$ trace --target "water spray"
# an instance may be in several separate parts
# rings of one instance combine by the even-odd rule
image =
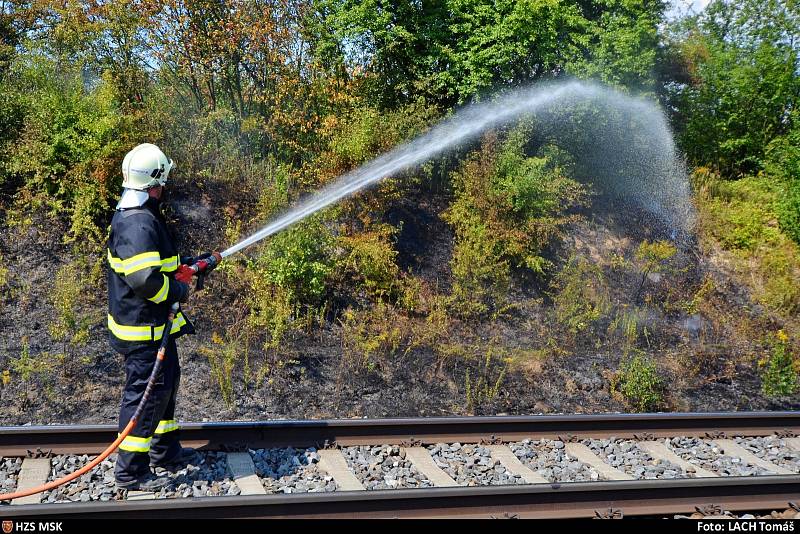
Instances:
[[[541,84],[531,88],[516,90],[497,100],[467,107],[425,133],[346,174],[274,220],[263,228],[220,253],[221,258],[227,257],[280,231],[334,203],[382,180],[419,165],[494,126],[506,123],[526,113],[545,111],[549,106],[559,105],[564,107],[588,101],[611,103],[612,109],[623,108],[642,122],[629,128],[641,127],[645,130],[644,135],[653,139],[654,154],[650,154],[646,162],[642,156],[628,156],[625,165],[630,167],[631,174],[641,177],[649,173],[657,183],[645,184],[622,184],[627,188],[624,193],[635,198],[643,207],[663,219],[668,219],[672,228],[685,226],[691,218],[691,210],[688,200],[688,184],[683,171],[677,165],[676,150],[663,113],[653,103],[626,95],[591,83],[573,81],[559,84]],[[605,153],[606,158],[614,157]],[[593,161],[594,165],[603,165]]]

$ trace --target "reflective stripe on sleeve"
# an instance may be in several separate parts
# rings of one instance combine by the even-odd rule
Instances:
[[[159,253],[156,251],[142,253],[123,260],[112,255],[110,249],[108,249],[108,260],[112,269],[119,274],[128,275],[132,274],[140,270],[150,267],[161,267],[162,263]]]
[[[158,425],[155,431],[155,434],[161,434],[177,430],[180,428],[176,420],[172,419],[173,420],[161,420]]]
[[[172,272],[178,269],[179,261],[179,256],[175,256],[169,257],[161,260],[161,272]]]
[[[163,284],[160,290],[152,297],[147,299],[157,304],[166,300],[168,294],[169,286],[169,280],[166,275],[162,275],[163,279],[164,279]]]
[[[131,452],[149,452],[152,437],[144,438],[132,436],[127,436],[119,446],[120,450]]]

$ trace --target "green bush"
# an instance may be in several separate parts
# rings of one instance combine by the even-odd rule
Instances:
[[[469,366],[465,372],[465,397],[468,410],[473,411],[485,404],[493,401],[499,393],[507,372],[507,365],[502,357],[494,354],[490,347],[486,349],[485,357],[479,359],[477,366],[471,375]]]
[[[551,295],[553,299],[554,312],[556,320],[574,334],[584,331],[605,315],[610,309],[609,291],[605,277],[601,268],[583,258],[572,256],[553,280]]]
[[[668,241],[664,240],[652,242],[645,240],[637,247],[635,255],[642,277],[636,294],[637,298],[643,288],[649,274],[661,272],[666,269],[670,260],[674,257],[677,252],[675,245]]]
[[[321,298],[326,288],[326,282],[333,269],[331,253],[332,238],[328,229],[316,217],[299,222],[294,226],[274,236],[269,240],[257,261],[258,266],[268,280],[277,286],[289,291],[292,300],[304,304],[316,304]]]
[[[234,372],[241,367],[242,360],[247,365],[247,346],[243,345],[239,339],[224,339],[214,332],[211,339],[212,344],[202,346],[198,351],[209,359],[211,377],[219,389],[224,403],[230,408],[234,403]]]
[[[768,358],[759,362],[759,366],[762,370],[761,376],[762,380],[762,389],[765,394],[771,396],[780,396],[791,395],[798,391],[799,386],[798,379],[798,372],[800,372],[800,361],[794,358],[788,342],[788,337],[781,329],[772,342],[772,347]]]
[[[397,231],[394,227],[384,224],[379,224],[369,231],[363,232],[350,236],[340,236],[337,241],[338,245],[342,247],[344,254],[337,261],[337,270],[341,273],[349,273],[359,281],[371,295],[377,298],[385,298],[395,301],[402,296],[403,282],[400,270],[396,262],[398,253],[393,247],[391,241]]]
[[[781,185],[782,190],[779,195],[775,207],[779,223],[783,232],[800,245],[800,113],[796,109],[793,115],[793,129],[785,136],[775,139],[767,148],[768,162],[766,168],[767,178],[775,177]]]
[[[326,147],[319,153],[313,166],[314,170],[306,180],[306,185],[314,186],[325,182],[364,163],[372,158],[388,151],[403,142],[421,133],[439,117],[438,109],[428,105],[422,99],[396,110],[379,110],[361,103],[349,112],[329,117],[321,131]]]
[[[85,281],[85,275],[74,262],[60,268],[56,274],[55,279],[49,298],[56,311],[56,319],[49,327],[49,331],[53,339],[76,345],[83,345],[88,341],[91,319],[81,313],[80,308],[88,299],[87,291],[88,287]]]
[[[24,94],[26,112],[19,137],[6,146],[3,171],[6,176],[15,176],[26,194],[20,196],[17,208],[23,210],[42,205],[56,214],[64,214],[70,223],[68,239],[97,244],[104,236],[105,217],[110,203],[117,194],[119,185],[119,164],[130,143],[131,120],[123,115],[117,104],[112,84],[101,78],[93,89],[86,89],[79,71],[57,69],[56,64],[39,59],[18,67],[16,86]]]
[[[453,294],[460,316],[482,315],[491,310],[501,308],[510,283],[512,268],[524,268],[541,275],[548,264],[542,254],[543,250],[572,217],[566,214],[569,208],[581,204],[585,198],[585,191],[578,183],[564,175],[561,167],[548,157],[528,157],[524,150],[531,132],[526,126],[520,126],[512,131],[502,144],[494,134],[487,135],[480,150],[473,152],[459,169],[451,174],[456,199],[442,217],[454,228],[455,244],[451,265],[454,277]]]
[[[797,243],[800,244],[800,172],[799,170],[796,178],[787,182],[785,188],[785,192],[781,197],[777,204],[776,209],[780,226],[784,233]]]
[[[697,191],[697,204],[702,230],[713,237],[726,249],[731,250],[734,268],[743,275],[743,282],[751,287],[756,299],[773,310],[790,315],[800,308],[800,247],[774,224],[776,217],[774,209],[781,193],[773,180],[756,177],[748,177],[733,181],[722,180],[719,176],[703,168],[695,171],[694,180]]]
[[[664,402],[663,395],[665,384],[654,361],[648,356],[636,350],[633,355],[623,360],[612,384],[612,390],[620,392],[628,404],[639,412],[657,410]]]

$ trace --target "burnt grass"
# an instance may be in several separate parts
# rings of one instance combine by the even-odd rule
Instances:
[[[234,371],[232,404],[225,404],[201,348],[212,347],[211,334],[221,329],[225,316],[241,312],[241,296],[223,285],[224,278],[212,275],[204,292],[194,294],[184,308],[199,333],[179,340],[182,373],[177,415],[183,421],[426,416],[494,414],[590,413],[634,410],[611,386],[624,352],[621,339],[610,331],[611,313],[579,333],[571,333],[554,318],[551,282],[517,272],[509,299],[513,306],[496,320],[455,320],[448,334],[450,342],[479,347],[501,347],[507,351],[538,349],[538,355],[508,366],[494,397],[470,404],[465,393],[467,369],[475,381],[486,370],[489,384],[499,376],[498,368],[481,369],[479,359],[441,359],[432,348],[424,346],[383,357],[379,367],[351,373],[343,368],[342,326],[334,314],[323,326],[290,334],[278,357],[287,363],[266,379],[245,381],[241,367]],[[746,288],[734,282],[724,263],[711,252],[704,253],[692,239],[682,244],[668,271],[650,276],[637,296],[642,273],[630,267],[616,268],[608,260],[615,254],[630,260],[642,239],[658,239],[664,231],[609,203],[605,211],[596,208],[569,228],[564,239],[547,252],[556,269],[574,255],[601,266],[612,308],[637,307],[646,333],[636,347],[654,360],[665,383],[661,411],[722,411],[799,409],[800,397],[768,398],[762,392],[756,361],[767,353],[764,334],[782,327],[781,320],[752,301]],[[39,214],[28,227],[0,226],[0,252],[10,280],[0,296],[0,370],[11,370],[0,386],[0,423],[6,425],[64,423],[115,423],[124,375],[121,357],[112,351],[107,343],[105,273],[81,305],[77,315],[91,318],[88,341],[80,347],[54,340],[49,328],[58,315],[50,299],[56,271],[77,257],[76,244],[63,244],[67,228],[57,220]],[[400,202],[386,211],[388,222],[403,225],[396,244],[399,265],[444,294],[451,285],[449,265],[453,244],[453,234],[439,216],[446,203],[433,199]],[[223,241],[224,214],[215,213],[216,191],[187,189],[172,198],[170,216],[183,251],[211,249]],[[41,365],[51,363],[53,368],[35,370],[26,379],[10,364],[26,353]],[[713,281],[713,288],[703,296],[700,312],[689,314],[680,303],[691,301],[707,278]],[[241,214],[245,199],[228,203],[225,209]],[[253,353],[250,365],[255,369],[264,363],[264,354]]]

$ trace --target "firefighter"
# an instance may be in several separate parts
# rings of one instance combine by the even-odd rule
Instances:
[[[140,402],[152,370],[170,307],[174,302],[186,302],[190,289],[188,284],[174,278],[181,263],[191,264],[209,254],[204,254],[195,258],[179,256],[160,210],[160,203],[168,177],[174,165],[156,145],[140,144],[127,154],[122,164],[123,192],[112,220],[107,254],[110,268],[108,273],[109,333],[111,346],[124,357],[126,380],[121,402],[119,425],[120,432],[124,429]],[[193,326],[180,310],[175,317],[168,342],[165,361],[149,400],[131,433],[120,443],[115,470],[116,483],[119,489],[154,491],[166,485],[170,479],[155,474],[150,467],[160,467],[171,471],[182,468],[196,458],[195,450],[181,447],[174,413],[180,371],[175,339],[194,332]]]

